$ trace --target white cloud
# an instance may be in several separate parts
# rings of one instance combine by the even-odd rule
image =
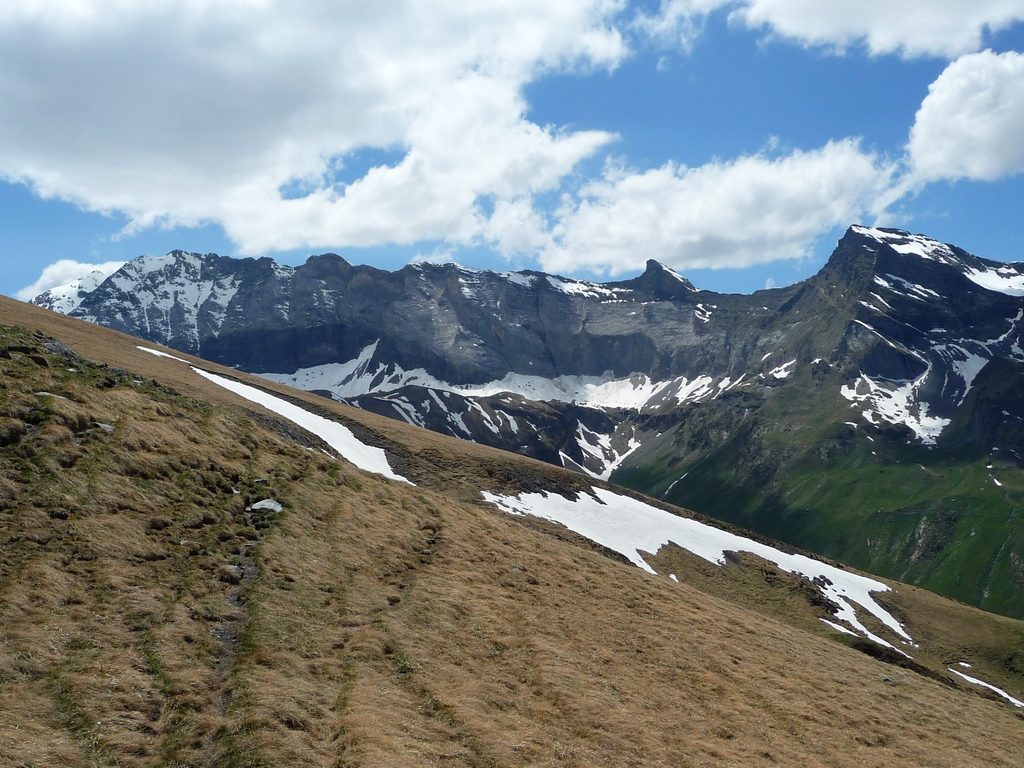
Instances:
[[[874,216],[890,185],[894,172],[893,165],[862,149],[856,140],[833,141],[814,151],[796,151],[778,158],[756,155],[689,168],[670,163],[649,171],[630,173],[611,169],[603,180],[586,186],[580,199],[565,204],[553,232],[555,241],[540,259],[545,269],[562,272],[588,269],[613,275],[635,269],[650,257],[679,269],[739,267],[808,255],[816,237],[831,228]]]
[[[916,115],[908,146],[911,179],[918,184],[932,180],[964,178],[991,181],[1010,174],[1024,172],[1024,54],[1013,52],[1000,54],[985,51],[964,56],[949,65],[932,84]]]
[[[436,238],[465,244],[489,230],[492,234],[501,230],[489,225],[478,203],[485,195],[497,198],[496,212],[502,212],[503,205],[523,196],[552,189],[581,160],[612,140],[612,135],[597,130],[562,134],[524,120],[525,105],[512,85],[495,78],[470,74],[437,94],[430,107],[412,120],[406,131],[410,149],[397,165],[373,167],[366,175],[341,190],[326,188],[301,199],[281,201],[270,207],[260,204],[260,191],[238,197],[225,221],[228,234],[251,250],[260,251],[329,242],[368,246],[385,242],[407,244]]]
[[[484,238],[498,244],[501,254],[509,259],[522,256],[532,256],[550,245],[550,238],[547,233],[547,223],[526,197],[511,201],[499,201],[490,217],[484,230]]]
[[[642,13],[637,16],[634,25],[641,33],[660,43],[667,45],[677,45],[683,49],[689,51],[701,35],[705,18],[713,12],[730,4],[733,0],[663,0],[656,13]],[[663,64],[659,60],[659,67]]]
[[[821,0],[663,0],[658,13],[646,21],[646,31],[661,39],[680,38],[686,46],[690,44],[708,14],[718,9],[730,9],[730,20],[754,29],[765,28],[777,35],[811,46],[823,46],[840,51],[855,45],[864,45],[872,55],[899,54],[905,57],[935,56],[952,58],[982,48],[987,34],[1024,20],[1024,5],[1018,0],[873,0],[828,2]]]
[[[124,261],[113,261],[98,263],[87,263],[69,259],[61,259],[45,267],[40,276],[34,283],[17,291],[15,297],[22,301],[27,301],[50,289],[66,286],[92,273],[96,272],[104,278],[112,274],[123,265]]]
[[[439,238],[460,242],[479,237],[486,224],[479,199],[512,200],[555,187],[577,162],[613,139],[609,133],[534,125],[527,117],[522,86],[547,71],[615,67],[628,52],[615,23],[624,4],[619,0],[497,0],[484,4],[452,0],[375,2],[329,0],[289,3],[284,0],[80,1],[0,4],[0,177],[30,184],[42,195],[71,201],[91,210],[124,212],[134,228],[218,221],[245,252],[323,245],[365,245]],[[397,150],[404,158],[338,185],[330,173],[355,150],[368,147]],[[309,190],[301,199],[285,199],[280,188]]]

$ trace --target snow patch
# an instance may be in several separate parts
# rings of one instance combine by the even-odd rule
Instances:
[[[841,625],[823,618],[818,619],[838,632],[856,637],[860,636],[857,633]]]
[[[897,252],[904,255],[913,255],[922,258],[947,263],[960,263],[949,246],[933,239],[920,235],[916,235],[903,231],[886,231],[876,228],[855,226],[851,229],[858,233],[872,238],[891,247]]]
[[[1024,296],[1024,272],[1018,265],[1008,265],[998,268],[986,268],[982,269],[968,268],[964,273],[967,278],[979,286],[988,290],[1012,296]]]
[[[598,469],[592,470],[578,462],[574,462],[587,474],[595,478],[607,481],[624,460],[641,447],[640,441],[636,439],[636,431],[634,427],[632,433],[625,447],[620,451],[613,447],[612,443],[613,435],[606,435],[595,432],[587,428],[583,423],[578,421],[577,429],[575,434],[577,443],[584,455],[589,456]]]
[[[709,304],[710,305],[697,304],[693,312],[695,318],[700,321],[706,323],[711,319],[712,310],[717,309],[717,305]]]
[[[793,359],[770,371],[768,375],[777,379],[784,379],[788,377],[792,371],[792,366],[796,364],[796,359]]]
[[[168,353],[162,352],[162,351],[142,346],[136,346],[136,348],[140,350],[156,356],[173,360],[184,363],[188,365],[192,364],[181,358]]]
[[[617,292],[599,284],[565,279],[551,276],[547,276],[547,281],[553,288],[566,295],[594,298],[618,298]],[[625,293],[631,293],[625,289],[620,289]]]
[[[382,475],[390,479],[412,484],[409,480],[395,473],[388,462],[386,454],[383,449],[367,445],[358,440],[348,428],[338,422],[325,418],[257,388],[201,369],[190,365],[191,370],[202,377],[293,422],[298,426],[320,438],[340,455],[360,469]],[[153,349],[138,347],[144,351],[163,357],[184,361]]]
[[[771,562],[783,571],[808,578],[838,608],[837,618],[850,626],[859,634],[887,647],[899,649],[866,629],[857,617],[855,606],[859,606],[908,643],[913,640],[896,619],[874,600],[871,593],[888,592],[890,588],[882,582],[841,569],[803,555],[792,554],[688,518],[680,517],[640,501],[596,487],[572,500],[551,492],[528,493],[512,496],[483,492],[484,499],[510,514],[533,516],[559,523],[594,542],[620,553],[635,565],[649,573],[656,573],[640,553],[657,553],[663,546],[672,543],[714,564],[726,564],[726,552],[747,552]]]
[[[284,508],[282,504],[276,500],[268,498],[247,506],[245,511],[268,510],[275,513],[281,513]]]
[[[989,361],[987,357],[971,352],[956,344],[950,344],[941,348],[950,364],[963,382],[963,390],[957,405],[962,404],[966,398],[976,377]],[[940,347],[935,347],[935,351],[940,351]]]
[[[498,274],[509,282],[525,288],[531,288],[536,280],[536,276],[527,275],[516,272],[499,272]]]
[[[919,391],[931,368],[915,380],[904,382],[893,382],[879,378],[874,379],[862,373],[853,385],[842,385],[840,394],[852,403],[864,405],[861,413],[867,422],[876,426],[881,422],[906,425],[924,445],[934,445],[938,437],[951,420],[929,415],[929,404],[919,398]]]
[[[670,484],[662,495],[667,496],[678,483],[685,479],[689,472],[686,472]]]
[[[1016,707],[1020,708],[1024,708],[1024,701],[1020,701],[996,686],[976,678],[967,675],[951,668],[948,668],[949,671],[956,675],[973,684],[984,687],[994,692],[1008,701]]]
[[[886,277],[903,287],[907,293],[903,293],[890,285],[888,287],[890,291],[899,295],[903,295],[916,300],[923,301],[927,299],[940,299],[942,296],[933,290],[929,289],[898,276],[886,273]]]

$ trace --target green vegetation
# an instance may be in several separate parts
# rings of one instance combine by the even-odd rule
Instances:
[[[694,441],[699,450],[687,451],[687,440],[694,440],[693,427],[685,422],[673,440],[666,439],[634,468],[623,468],[613,477],[617,482],[871,572],[921,586],[972,605],[1024,619],[1024,475],[1015,460],[985,451],[963,423],[951,424],[937,449],[920,445],[901,430],[868,426],[847,404],[821,395],[829,388],[839,389],[836,377],[805,372],[801,387],[788,387],[763,406],[758,417],[740,423],[733,416],[742,403],[726,403],[702,418],[718,427],[721,439],[715,444],[706,425]],[[684,473],[688,475],[665,495],[672,482]],[[855,429],[844,422],[860,422]]]

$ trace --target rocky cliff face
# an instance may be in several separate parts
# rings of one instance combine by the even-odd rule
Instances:
[[[430,414],[441,407],[425,391],[456,393],[463,422],[470,404],[508,391],[532,402],[563,403],[644,413],[715,400],[730,392],[770,390],[785,385],[797,369],[813,366],[837,369],[843,384],[836,391],[871,423],[906,426],[914,440],[934,445],[989,362],[1023,363],[1024,267],[987,262],[956,248],[898,231],[851,227],[822,273],[799,285],[742,296],[698,291],[683,277],[651,260],[640,277],[620,283],[592,284],[534,272],[507,273],[469,270],[455,265],[415,264],[393,273],[351,265],[334,254],[318,255],[294,270],[265,259],[238,259],[176,251],[160,257],[140,257],[74,300],[45,293],[36,303],[220,362],[260,373],[464,437],[493,443],[491,424],[464,424]]]
[[[963,599],[1022,614],[1010,597],[993,597],[992,573],[1024,557],[1020,524],[985,525],[987,549],[960,558],[974,572],[943,584],[928,582],[955,548],[953,536],[975,536],[982,521],[963,511],[971,505],[1003,520],[1016,502],[1014,482],[997,476],[1001,462],[1016,467],[1024,453],[1024,265],[991,262],[928,238],[896,230],[851,227],[820,274],[793,286],[741,296],[700,291],[683,277],[653,261],[635,279],[598,285],[540,273],[475,271],[452,264],[416,264],[392,273],[350,264],[336,254],[317,255],[295,269],[264,259],[237,259],[180,252],[138,259],[60,308],[76,316],[448,434],[511,450],[619,482],[902,578],[916,578]],[[867,547],[846,529],[859,514],[891,514],[926,522],[955,508],[960,522],[918,574],[899,570],[915,529],[879,523],[878,542]],[[908,466],[950,465],[975,470],[985,488],[968,490],[933,478],[925,491],[900,473]],[[870,494],[886,466],[900,480],[883,500]],[[845,472],[848,492],[831,499],[828,484]]]

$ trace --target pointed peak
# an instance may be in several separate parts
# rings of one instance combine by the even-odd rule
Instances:
[[[643,276],[664,275],[677,281],[691,291],[697,291],[696,287],[686,278],[673,269],[653,259],[647,259]]]
[[[622,282],[606,283],[607,288],[625,288],[646,293],[660,300],[680,299],[699,290],[690,281],[669,267],[653,259],[647,259],[645,267],[645,271],[636,277]]]

